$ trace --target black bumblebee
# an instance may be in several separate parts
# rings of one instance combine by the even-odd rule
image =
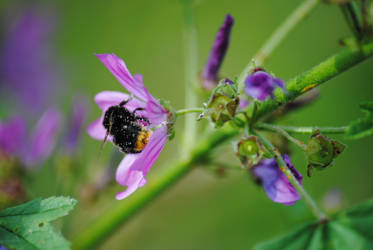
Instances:
[[[146,128],[144,125],[150,125],[150,121],[145,117],[141,116],[137,116],[136,113],[138,111],[144,110],[144,108],[137,108],[132,112],[123,106],[131,100],[122,101],[119,105],[112,106],[106,111],[104,116],[103,125],[107,131],[104,142],[107,140],[108,135],[113,135],[113,143],[119,147],[123,153],[133,153],[131,154],[141,153],[144,148],[147,144],[152,133],[152,131]],[[141,121],[146,124],[140,123]]]

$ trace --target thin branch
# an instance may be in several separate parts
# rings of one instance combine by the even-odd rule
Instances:
[[[264,129],[272,132],[276,132],[280,134],[295,144],[303,150],[307,150],[307,146],[304,143],[288,134],[282,127],[276,125],[263,123],[259,123],[255,126],[260,129]]]
[[[289,133],[308,134],[312,134],[316,132],[318,129],[321,133],[328,134],[343,134],[346,132],[347,126],[335,127],[321,127],[313,126],[315,127],[309,126],[308,127],[302,126],[281,126],[263,123],[258,123],[256,127],[260,129],[271,130],[273,129],[268,127],[269,126],[276,127],[281,129]]]
[[[262,66],[265,61],[268,57],[273,51],[282,41],[295,27],[298,24],[308,16],[314,8],[319,1],[320,0],[306,0],[298,6],[298,8],[294,10],[292,14],[288,16],[286,20],[275,30],[269,38],[259,50],[253,59],[255,65],[258,66]],[[242,86],[244,81],[246,77],[250,72],[253,68],[253,62],[250,61],[240,75],[238,80],[239,86]]]
[[[194,7],[192,3],[186,2],[184,5],[184,19],[185,23],[184,34],[184,47],[185,69],[185,108],[193,108],[198,105],[198,101],[197,96],[195,92],[195,87],[198,71],[198,46],[197,31],[195,26],[194,13],[193,9]],[[194,117],[187,117],[185,120],[185,126],[183,142],[183,148],[184,152],[190,152],[194,143],[195,143],[197,137],[196,124]]]

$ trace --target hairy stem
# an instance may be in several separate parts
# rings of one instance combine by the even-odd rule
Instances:
[[[305,151],[307,148],[307,147],[304,143],[288,134],[282,127],[276,125],[263,123],[259,123],[255,126],[260,129],[264,129],[272,132],[276,132],[280,134],[295,144],[303,150]]]
[[[181,109],[176,111],[175,114],[178,116],[180,116],[191,113],[201,113],[205,110],[202,108],[189,108],[185,109]]]
[[[288,16],[286,20],[278,27],[264,44],[259,50],[253,59],[254,63],[250,61],[240,75],[238,82],[241,89],[243,84],[246,77],[250,72],[253,68],[253,65],[259,66],[263,65],[263,64],[268,57],[273,51],[289,33],[293,30],[295,26],[307,17],[311,12],[319,1],[320,0],[306,0],[301,4],[299,5],[297,9],[294,10],[292,14]]]
[[[286,91],[283,91],[279,88],[275,90],[275,98],[273,99],[269,98],[265,101],[259,103],[257,111],[257,119],[269,114],[278,108],[292,101],[297,97],[309,91],[327,81],[335,77],[354,66],[372,56],[373,54],[373,41],[360,46],[360,48],[347,48],[336,54],[330,57],[318,65],[286,82]],[[247,112],[250,114],[253,108],[253,103],[247,108]]]
[[[192,3],[186,2],[184,5],[184,18],[185,22],[184,35],[184,42],[185,74],[185,108],[192,108],[197,106],[198,102],[197,96],[195,92],[195,87],[198,71],[198,48],[197,33],[194,20],[193,6]],[[185,118],[185,131],[183,141],[183,152],[190,152],[196,140],[196,132],[197,134],[196,126],[195,117],[191,116]]]
[[[210,153],[213,149],[237,135],[240,132],[236,129],[223,127],[213,133],[196,145],[195,150],[188,154],[186,160],[178,162],[173,165],[157,180],[150,179],[148,184],[124,201],[117,202],[107,211],[97,218],[91,226],[86,227],[86,231],[79,232],[73,242],[74,249],[90,249],[96,247],[107,238],[137,212],[153,199],[164,191],[175,182],[180,179],[188,173],[191,167],[197,163],[203,155]],[[288,91],[285,93],[281,91],[276,91],[274,100],[270,99],[260,103],[257,112],[257,118],[265,116],[278,108],[279,106],[284,105],[321,84],[332,78],[337,76],[343,72],[368,58],[373,55],[373,42],[361,46],[361,49],[346,49],[333,56],[306,72],[301,74],[288,82],[287,87]]]
[[[260,134],[256,133],[256,134],[270,153],[274,156],[280,168],[289,180],[294,187],[303,198],[305,202],[310,208],[314,214],[319,220],[319,221],[323,221],[327,220],[327,217],[317,205],[316,203],[297,180],[294,175],[285,162],[282,157],[278,150],[263,136]]]
[[[223,143],[230,139],[239,133],[239,131],[227,126],[222,129],[216,131],[206,138],[198,143],[196,148],[183,160],[177,162],[166,168],[166,171],[157,178],[151,178],[147,184],[133,195],[123,201],[116,201],[110,209],[110,210],[98,217],[94,222],[94,223],[87,227],[85,231],[79,233],[73,241],[73,249],[91,249],[96,248],[107,238],[137,212],[146,205],[154,198],[160,194],[168,188],[174,183],[189,172],[195,164],[207,157],[214,147]]]
[[[316,132],[318,129],[321,133],[328,134],[343,134],[346,132],[347,126],[335,127],[314,127],[308,126],[310,127],[300,126],[283,126],[275,125],[264,123],[258,123],[256,126],[257,128],[267,130],[271,130],[273,129],[268,126],[275,127],[276,127],[285,131],[289,133],[308,134],[312,134]]]

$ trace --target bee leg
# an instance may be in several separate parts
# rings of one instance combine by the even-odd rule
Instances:
[[[131,94],[130,96],[127,100],[123,100],[119,105],[121,107],[122,107],[134,98],[133,97]]]
[[[141,111],[145,110],[145,108],[139,107],[140,108],[135,108],[137,109],[133,110],[132,114],[133,112],[134,116],[137,111]]]
[[[134,117],[136,118],[136,120],[144,121],[145,122],[149,125],[151,124],[149,120],[145,117],[139,116]]]

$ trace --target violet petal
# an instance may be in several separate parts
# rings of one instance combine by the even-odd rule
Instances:
[[[140,154],[127,154],[120,164],[117,170],[116,175],[116,179],[118,183],[124,186],[128,186],[126,190],[117,194],[116,198],[120,200],[126,198],[138,188],[142,186],[147,182],[145,177],[148,172],[158,157],[164,146],[166,142],[167,138],[167,128],[164,126],[155,131],[152,135],[150,139],[148,144]]]
[[[52,109],[46,111],[37,124],[31,135],[30,141],[22,158],[23,162],[27,167],[34,166],[37,164],[41,164],[50,154],[53,150],[56,142],[58,130],[59,128],[61,117],[60,113]]]

